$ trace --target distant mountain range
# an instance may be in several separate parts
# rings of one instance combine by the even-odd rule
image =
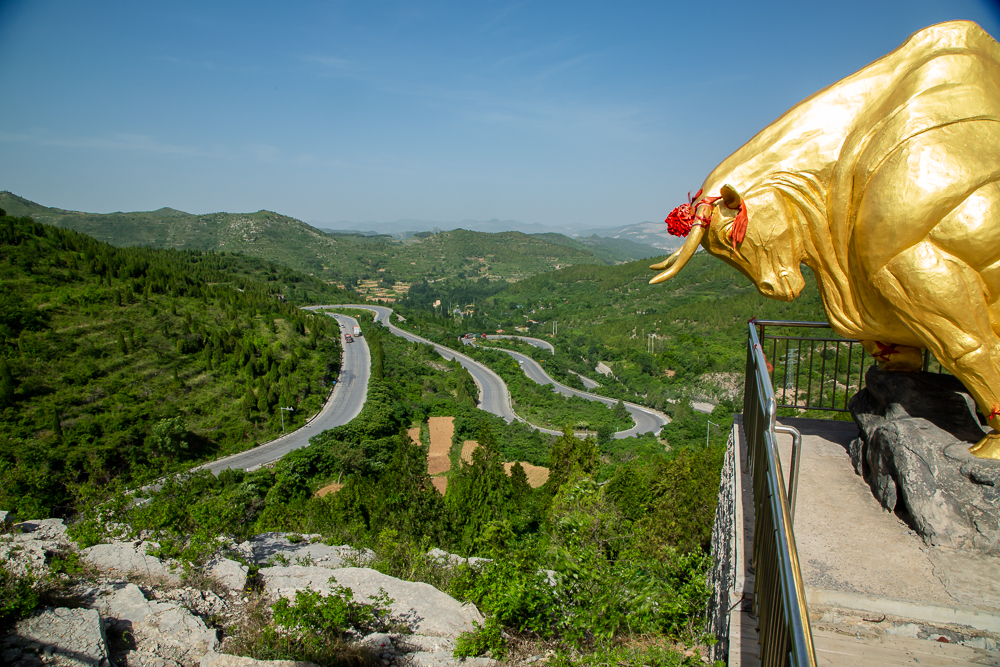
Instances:
[[[533,235],[548,234],[559,234],[574,238],[595,236],[623,240],[663,250],[674,250],[682,245],[682,239],[668,235],[665,223],[644,221],[636,224],[595,228],[583,228],[564,226],[548,226],[537,223],[524,223],[514,220],[500,220],[495,218],[487,221],[466,220],[460,221],[432,221],[413,219],[402,219],[390,222],[361,222],[339,221],[331,226],[327,223],[311,222],[313,226],[332,233],[359,233],[367,236],[388,235],[403,241],[419,232],[434,232],[458,229],[491,233],[515,231]]]
[[[517,281],[535,274],[577,264],[614,264],[663,255],[665,251],[652,243],[636,243],[627,231],[618,230],[617,239],[595,235],[571,237],[552,231],[530,234],[519,231],[480,231],[460,229],[368,235],[356,230],[327,231],[275,212],[191,214],[168,207],[149,212],[89,213],[49,208],[5,191],[0,193],[0,206],[13,216],[30,216],[40,222],[73,229],[118,246],[144,245],[152,247],[240,253],[272,261],[334,283],[355,284],[360,280],[379,280],[388,283],[454,278]]]

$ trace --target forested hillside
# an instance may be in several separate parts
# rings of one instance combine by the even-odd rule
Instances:
[[[78,231],[117,246],[143,245],[159,248],[236,252],[274,262],[336,283],[356,285],[363,280],[378,280],[387,285],[448,278],[463,282],[485,278],[495,281],[519,280],[541,272],[577,264],[608,264],[653,254],[656,250],[638,244],[594,237],[578,240],[556,234],[527,235],[519,232],[487,233],[457,230],[434,234],[423,232],[401,241],[389,236],[366,236],[359,234],[329,234],[295,219],[272,212],[192,214],[167,208],[149,212],[86,213],[46,207],[5,191],[0,193],[0,206],[15,216],[29,216],[40,222]]]
[[[350,295],[285,268],[240,256],[114,247],[79,233],[38,223],[26,217],[3,216],[0,227],[0,407],[0,506],[26,517],[72,512],[79,484],[143,478],[250,447],[281,432],[276,404],[297,406],[289,424],[298,425],[322,405],[337,374],[340,356],[337,327],[330,318],[301,311],[296,305],[306,299],[352,300]]]

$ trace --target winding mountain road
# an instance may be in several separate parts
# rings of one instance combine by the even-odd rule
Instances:
[[[376,315],[375,319],[388,328],[390,332],[407,340],[431,344],[446,359],[457,359],[470,373],[481,389],[480,408],[502,417],[508,422],[524,420],[516,416],[511,407],[509,391],[501,378],[493,371],[484,365],[452,349],[435,343],[393,325],[389,320],[393,310],[388,306],[356,305],[343,305],[314,306],[309,309],[321,309],[352,308],[373,311]],[[552,379],[537,362],[525,355],[512,351],[495,348],[507,353],[517,360],[528,377],[539,384],[552,385],[554,390],[565,396],[576,396],[614,406],[616,400],[573,389]],[[633,428],[615,433],[616,440],[650,432],[657,433],[671,420],[663,413],[631,403],[626,402],[625,406],[636,424]],[[521,336],[491,336],[486,339],[515,338],[554,353],[554,347],[548,342],[541,339]],[[558,435],[562,432],[529,424],[533,428],[546,433]]]
[[[340,375],[331,395],[320,412],[300,428],[279,438],[243,452],[199,466],[196,470],[207,469],[217,476],[224,469],[254,469],[278,459],[291,451],[308,445],[311,437],[329,429],[346,424],[352,420],[360,413],[365,401],[370,374],[370,354],[367,344],[362,338],[353,343],[343,343],[343,334],[341,334],[343,353]],[[348,331],[358,323],[354,318],[337,314],[330,314]]]
[[[441,356],[449,360],[455,359],[470,373],[480,390],[480,408],[504,419],[509,423],[518,419],[511,408],[509,394],[505,383],[496,373],[484,365],[459,352],[438,344],[394,326],[390,321],[391,308],[379,306],[352,304],[312,306],[308,310],[327,309],[351,309],[368,310],[375,313],[375,319],[389,329],[391,333],[410,341],[431,344]]]
[[[252,470],[277,460],[289,452],[308,445],[310,438],[328,429],[347,424],[361,412],[367,395],[371,361],[369,349],[364,337],[355,337],[353,344],[343,342],[343,332],[350,332],[354,326],[360,326],[355,318],[337,313],[327,313],[341,324],[343,351],[340,376],[327,402],[319,413],[295,431],[249,450],[198,466],[195,470],[207,469],[216,475],[227,469]],[[445,359],[458,361],[470,373],[480,390],[480,408],[504,419],[509,423],[516,420],[526,423],[513,412],[508,389],[500,376],[486,366],[453,349],[440,345],[395,326],[389,321],[393,310],[383,306],[341,304],[310,306],[306,310],[335,309],[354,309],[374,311],[376,320],[388,328],[390,332],[409,341],[430,344]],[[527,376],[540,384],[550,384],[560,394],[594,400],[613,406],[615,400],[579,391],[556,382],[530,357],[508,350],[502,350],[519,361]],[[624,403],[636,424],[634,428],[614,434],[616,438],[624,438],[651,431],[655,433],[670,421],[663,413],[629,403]],[[526,342],[554,353],[554,347],[545,340],[519,336],[509,336]],[[562,432],[527,424],[542,432],[558,435]],[[505,336],[487,336],[493,339]]]
[[[587,400],[598,401],[612,407],[617,404],[617,400],[574,389],[556,381],[547,374],[540,364],[530,357],[521,353],[500,348],[490,348],[505,352],[517,360],[523,372],[532,380],[541,385],[552,385],[554,391],[567,397],[576,396]],[[633,428],[615,433],[614,438],[619,439],[626,438],[649,432],[657,433],[671,420],[665,415],[652,409],[622,401],[636,424]]]

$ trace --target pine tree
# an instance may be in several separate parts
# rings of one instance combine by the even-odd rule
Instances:
[[[8,364],[5,358],[0,357],[0,406],[10,405],[14,402],[15,388],[15,384],[14,379]]]
[[[51,414],[51,429],[56,437],[61,437],[63,433],[61,425],[61,419],[60,414],[58,408],[53,408]]]
[[[567,428],[562,435],[554,442],[549,454],[549,465],[550,473],[546,486],[553,495],[573,474],[574,468],[578,468],[581,473],[589,475],[595,472],[599,463],[599,451],[596,440],[591,437],[584,439],[578,438]]]
[[[479,445],[473,452],[471,465],[463,463],[460,472],[454,476],[448,491],[448,499],[451,505],[455,524],[461,533],[461,544],[464,550],[470,553],[482,553],[491,548],[504,546],[496,543],[490,538],[504,531],[497,531],[498,526],[506,527],[508,533],[511,516],[515,510],[512,500],[513,491],[510,480],[504,470],[498,444],[488,424],[484,420],[479,433]]]

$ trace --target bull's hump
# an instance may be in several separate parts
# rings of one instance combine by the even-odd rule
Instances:
[[[872,117],[875,113],[891,114],[892,96],[899,96],[903,87],[908,98],[920,94],[922,84],[925,89],[938,84],[932,76],[922,79],[913,75],[932,60],[957,56],[985,64],[982,68],[996,76],[1000,69],[1000,44],[972,21],[951,21],[926,28],[913,34],[897,49],[862,69],[803,100],[765,128],[713,170],[702,187],[707,194],[716,194],[721,185],[729,183],[743,193],[765,183],[769,175],[781,171],[810,171],[827,184],[850,136],[880,120]],[[936,67],[932,66],[924,70],[933,73]]]

